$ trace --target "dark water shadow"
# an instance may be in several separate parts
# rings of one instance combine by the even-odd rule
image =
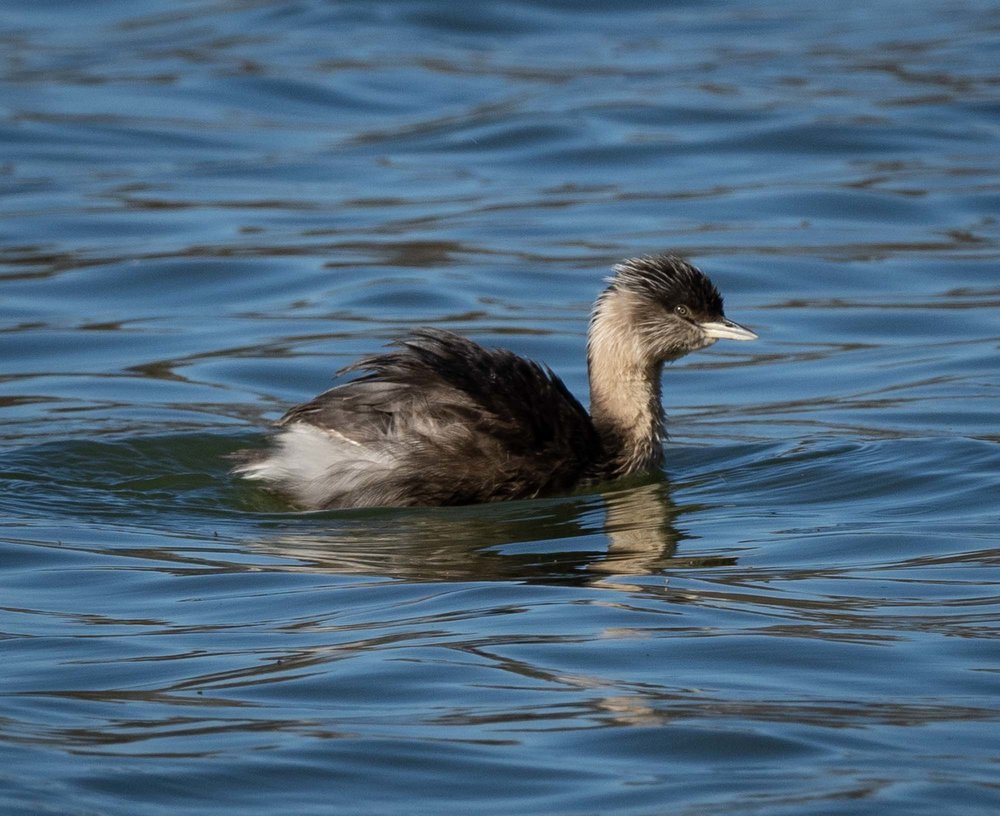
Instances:
[[[70,532],[66,538],[97,554],[147,559],[171,572],[197,570],[223,573],[253,570],[324,573],[410,581],[516,581],[566,585],[597,585],[616,581],[622,576],[654,576],[672,565],[680,538],[675,519],[690,508],[679,508],[672,499],[670,483],[664,475],[600,486],[595,492],[555,498],[452,508],[391,508],[310,512],[293,511],[283,500],[229,474],[226,455],[248,443],[245,437],[210,434],[175,434],[150,437],[53,442],[5,452],[0,457],[0,514],[14,511],[23,518],[77,518],[82,532],[97,525],[91,538]],[[128,532],[147,539],[152,531],[163,546],[130,547]],[[700,567],[734,563],[733,559],[712,557]],[[109,524],[123,533],[111,542],[103,532]],[[188,543],[179,550],[177,538]]]

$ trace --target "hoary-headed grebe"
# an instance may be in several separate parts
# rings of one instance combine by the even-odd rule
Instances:
[[[724,317],[722,297],[709,279],[695,267],[673,255],[656,255],[622,261],[597,300],[591,316],[587,346],[591,407],[590,415],[550,369],[501,349],[488,349],[451,332],[425,327],[394,342],[396,350],[363,358],[338,373],[360,372],[360,376],[291,409],[279,421],[270,450],[241,452],[236,474],[263,482],[307,509],[353,507],[469,504],[563,494],[585,485],[661,467],[664,436],[659,380],[663,364],[722,339],[753,340],[758,335]]]

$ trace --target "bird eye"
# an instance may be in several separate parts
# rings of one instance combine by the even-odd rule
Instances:
[[[690,311],[687,306],[683,305],[677,305],[674,310],[675,314],[683,318],[687,318],[690,317]]]

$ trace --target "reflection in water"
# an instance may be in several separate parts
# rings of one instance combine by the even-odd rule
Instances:
[[[305,514],[296,530],[286,516],[274,526],[283,528],[273,536],[245,543],[249,548],[282,558],[296,558],[309,571],[382,576],[411,581],[495,581],[514,580],[544,583],[608,585],[604,576],[656,574],[671,562],[680,536],[673,523],[679,511],[671,500],[669,483],[664,479],[596,495],[459,508],[438,508]]]

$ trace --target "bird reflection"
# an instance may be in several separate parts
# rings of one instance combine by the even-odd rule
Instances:
[[[372,576],[411,581],[515,581],[553,584],[628,587],[627,577],[657,575],[669,567],[682,537],[674,524],[679,511],[672,500],[668,480],[663,478],[625,486],[616,482],[614,491],[582,496],[447,509],[438,508],[331,511],[266,518],[262,524],[264,535],[247,546],[283,559],[294,558],[299,562],[295,569],[339,574]],[[268,537],[266,527],[274,525],[275,534]]]

